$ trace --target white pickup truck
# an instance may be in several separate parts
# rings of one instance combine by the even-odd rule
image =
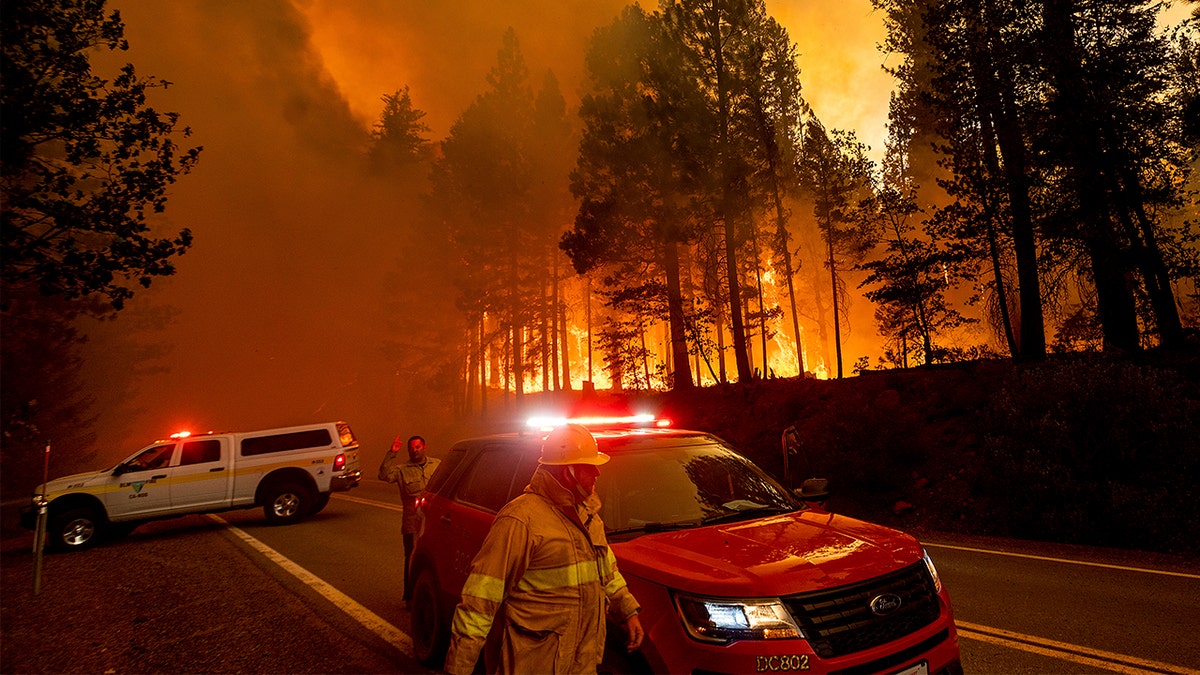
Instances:
[[[146,446],[118,464],[105,470],[58,478],[35,488],[32,505],[22,511],[22,525],[34,529],[38,505],[44,502],[48,505],[47,546],[57,550],[82,550],[95,544],[103,535],[118,536],[129,533],[141,523],[160,518],[261,506],[269,523],[290,524],[322,510],[333,492],[356,488],[361,478],[358,443],[348,424],[340,421],[276,429],[234,433],[177,434]]]

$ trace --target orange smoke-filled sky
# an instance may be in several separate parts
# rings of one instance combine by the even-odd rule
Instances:
[[[369,448],[386,448],[395,434],[424,433],[434,448],[447,446],[458,432],[401,403],[423,386],[392,370],[381,346],[392,334],[422,317],[389,317],[387,284],[406,279],[396,227],[408,208],[389,187],[364,177],[360,158],[384,96],[408,85],[414,106],[426,111],[433,141],[444,138],[456,118],[484,88],[506,28],[514,27],[535,85],[552,68],[568,101],[576,100],[583,75],[583,48],[595,28],[610,23],[627,3],[611,0],[109,0],[125,21],[130,51],[95,58],[98,71],[131,61],[140,73],[172,80],[169,90],[153,92],[152,106],[178,112],[195,134],[186,143],[205,146],[199,167],[174,185],[161,225],[165,233],[191,228],[195,246],[177,261],[177,275],[155,281],[114,321],[92,326],[84,373],[95,400],[101,457],[115,461],[157,436],[180,429],[247,429],[341,418],[351,421]],[[855,129],[876,151],[881,150],[889,79],[879,70],[882,23],[867,0],[769,0],[768,7],[799,45],[804,93],[828,126]]]
[[[94,399],[100,457],[116,461],[151,439],[179,429],[251,429],[341,418],[350,421],[364,440],[369,464],[399,434],[424,433],[437,454],[463,431],[440,415],[408,405],[426,384],[396,372],[382,345],[397,332],[421,323],[424,317],[390,315],[390,287],[408,280],[401,224],[414,212],[413,197],[364,174],[362,156],[384,96],[408,85],[414,106],[426,111],[432,140],[438,141],[485,86],[506,29],[514,27],[534,85],[552,68],[570,104],[580,91],[584,44],[595,29],[612,21],[626,3],[620,0],[109,0],[125,21],[129,52],[97,55],[93,62],[101,76],[112,77],[120,63],[132,62],[140,74],[172,80],[170,89],[153,92],[151,104],[161,111],[177,111],[195,133],[185,144],[205,146],[199,166],[172,186],[166,212],[157,220],[164,236],[190,227],[195,246],[177,261],[177,274],[139,293],[117,320],[85,327],[92,338],[84,355],[85,386]],[[788,30],[799,49],[803,94],[827,126],[855,130],[877,160],[882,154],[890,79],[881,69],[882,18],[866,0],[767,0],[767,8]],[[866,304],[845,343],[847,367],[874,349],[874,329]],[[455,312],[452,299],[445,299],[445,313]]]
[[[367,125],[378,119],[380,94],[393,91],[399,85],[411,85],[414,104],[428,112],[433,136],[444,137],[452,121],[485,85],[483,77],[494,61],[501,32],[509,25],[514,26],[534,75],[549,67],[564,81],[579,85],[584,40],[596,27],[609,23],[626,3],[595,0],[579,1],[529,0],[525,2],[346,2],[339,0],[307,0],[297,3],[311,23],[313,44],[357,118]],[[882,15],[872,9],[870,0],[768,0],[767,11],[786,28],[799,49],[804,94],[827,126],[856,130],[873,151],[882,151],[891,78],[879,67],[883,57],[875,47],[885,38]]]

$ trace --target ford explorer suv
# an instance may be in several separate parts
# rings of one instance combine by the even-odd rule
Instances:
[[[340,421],[250,432],[190,434],[185,432],[151,443],[111,468],[55,479],[35,488],[32,505],[22,510],[22,525],[34,530],[38,505],[48,506],[47,546],[56,550],[82,550],[95,544],[104,535],[117,536],[129,533],[142,522],[176,516],[261,506],[269,523],[290,524],[324,509],[332,492],[355,488],[361,479],[358,442],[348,424]]]
[[[600,450],[610,456],[597,483],[607,536],[628,586],[642,606],[640,618],[647,635],[639,651],[627,655],[620,644],[622,631],[612,628],[601,672],[722,673],[781,672],[949,675],[962,672],[951,604],[930,558],[915,538],[895,530],[825,511],[820,503],[788,491],[723,440],[704,432],[659,428],[592,428]],[[457,442],[431,479],[419,503],[423,516],[406,579],[411,585],[414,646],[419,661],[432,668],[441,667],[449,641],[450,623],[471,563],[500,507],[523,491],[538,464],[543,433],[533,432],[489,436]]]

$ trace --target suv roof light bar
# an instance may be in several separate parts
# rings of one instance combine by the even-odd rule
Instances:
[[[564,417],[537,416],[529,418],[525,424],[530,427],[547,430],[569,423],[579,424],[586,427],[610,427],[624,425],[652,425],[660,427],[670,426],[670,420],[658,419],[652,414],[643,413],[626,416],[589,416],[568,418]]]

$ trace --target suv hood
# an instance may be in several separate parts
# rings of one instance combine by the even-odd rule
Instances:
[[[825,512],[805,511],[743,522],[644,535],[629,541],[612,543],[622,573],[695,594],[730,597],[777,597],[844,585],[889,572],[920,560],[924,552],[915,538],[889,528]]]

